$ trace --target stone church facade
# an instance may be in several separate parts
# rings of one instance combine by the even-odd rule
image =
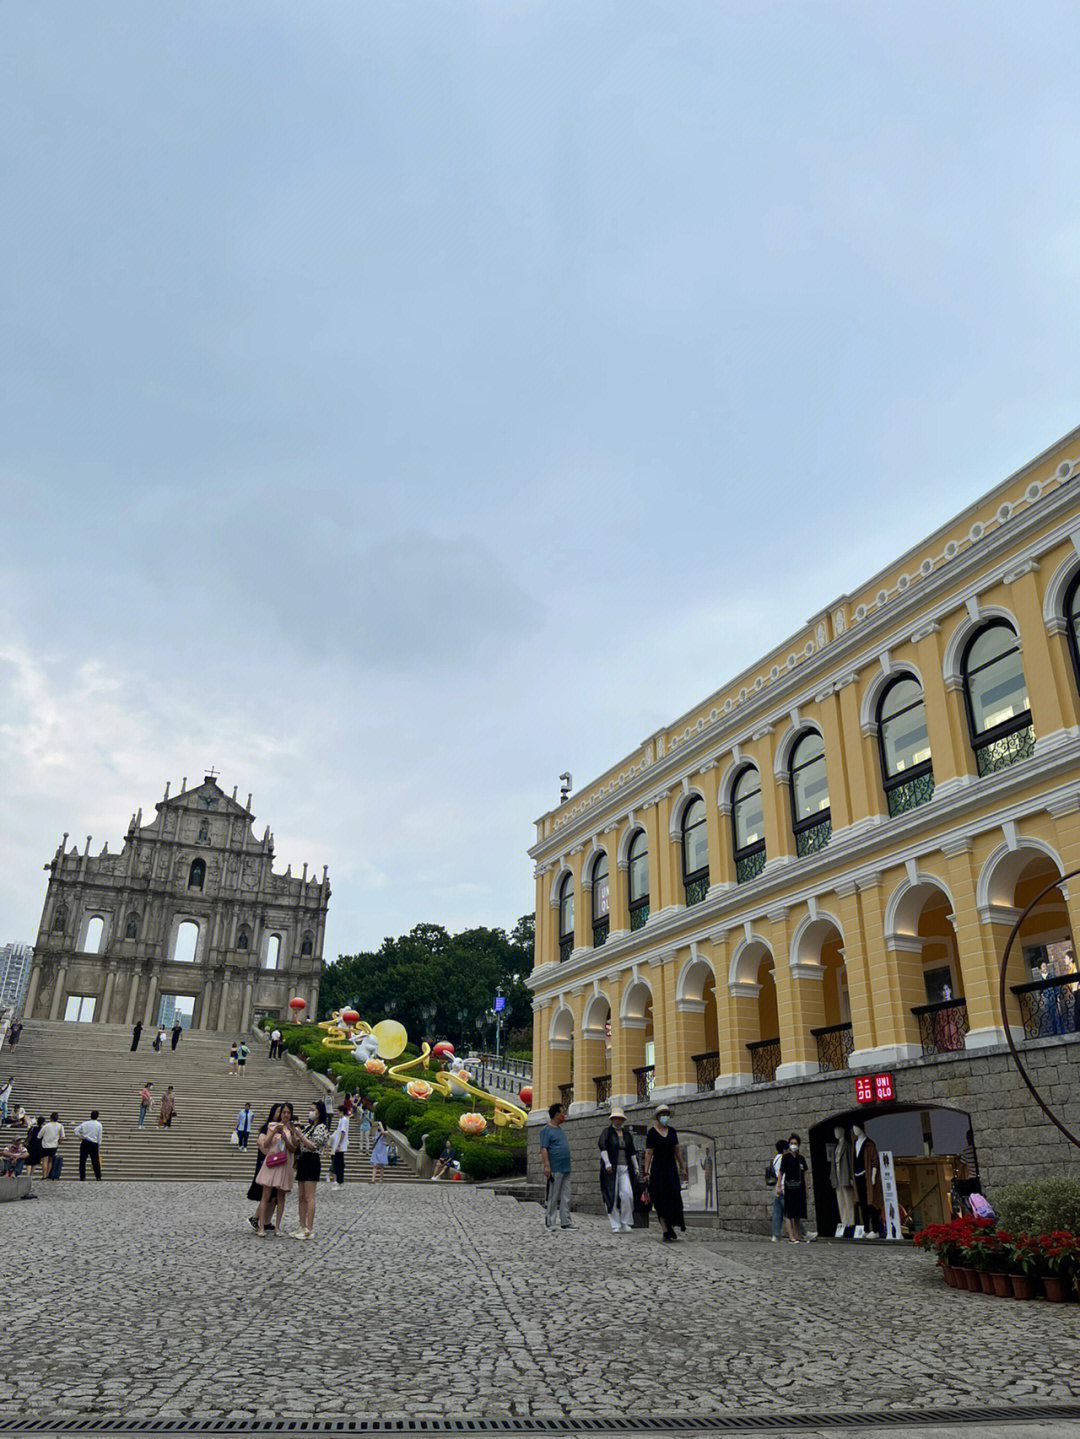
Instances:
[[[274,840],[268,826],[261,840],[254,836],[250,795],[246,807],[222,791],[212,773],[198,786],[170,797],[168,784],[153,821],[143,825],[141,808],[132,818],[120,852],[92,855],[89,835],[83,852],[68,850],[66,833],[47,869],[49,880],[23,1012],[29,1018],[78,1020],[125,1025],[171,1023],[176,1014],[197,1029],[240,1032],[262,1013],[287,1017],[290,998],[304,998],[309,1016],[316,1014],[330,886],[325,866],[321,876],[273,873]]]

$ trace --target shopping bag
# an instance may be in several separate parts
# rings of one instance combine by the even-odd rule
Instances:
[[[234,1130],[230,1133],[229,1141],[232,1146],[239,1146],[239,1135],[238,1131]]]

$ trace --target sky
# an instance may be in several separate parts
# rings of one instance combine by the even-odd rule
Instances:
[[[1074,4],[725,3],[721,0],[433,0],[154,5],[42,3],[0,9],[0,941],[35,937],[49,860],[64,831],[118,848],[131,813],[214,765],[274,832],[279,866],[329,865],[332,890],[325,957],[370,947],[419,923],[510,925],[533,907],[532,820],[556,803],[561,770],[582,785],[1077,424],[1080,389],[1080,12]]]

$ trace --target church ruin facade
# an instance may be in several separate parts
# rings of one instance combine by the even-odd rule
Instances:
[[[320,876],[273,873],[274,840],[268,826],[261,840],[254,836],[252,810],[224,793],[211,772],[200,785],[170,797],[168,784],[151,823],[143,825],[141,808],[132,818],[120,852],[92,855],[89,835],[83,852],[68,850],[66,833],[47,869],[49,879],[23,1011],[25,1017],[119,1024],[170,1025],[176,1020],[198,1029],[241,1032],[262,1014],[288,1017],[290,998],[304,998],[307,1016],[315,1017],[330,887],[325,866]]]

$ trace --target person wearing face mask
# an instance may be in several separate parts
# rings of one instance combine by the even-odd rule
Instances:
[[[610,1123],[598,1139],[601,1162],[600,1180],[602,1197],[606,1206],[612,1233],[630,1232],[632,1228],[634,1193],[633,1184],[637,1176],[637,1158],[633,1135],[624,1127],[626,1116],[621,1109],[613,1108],[610,1115]]]
[[[654,1123],[647,1132],[644,1165],[644,1179],[650,1195],[652,1206],[660,1223],[663,1242],[676,1242],[675,1228],[686,1229],[681,1189],[688,1181],[688,1171],[676,1130],[670,1125],[671,1109],[662,1103],[655,1111]]]
[[[325,1104],[319,1099],[311,1105],[308,1114],[308,1123],[297,1135],[296,1177],[298,1193],[299,1229],[291,1234],[294,1239],[311,1240],[315,1213],[317,1187],[321,1172],[321,1154],[328,1144],[330,1138]]]
[[[807,1164],[800,1152],[800,1139],[796,1133],[789,1137],[788,1149],[780,1158],[779,1173],[777,1181],[777,1194],[783,1198],[784,1208],[784,1223],[790,1242],[796,1243],[805,1238],[800,1231],[800,1222],[806,1218],[807,1212],[806,1184]]]

